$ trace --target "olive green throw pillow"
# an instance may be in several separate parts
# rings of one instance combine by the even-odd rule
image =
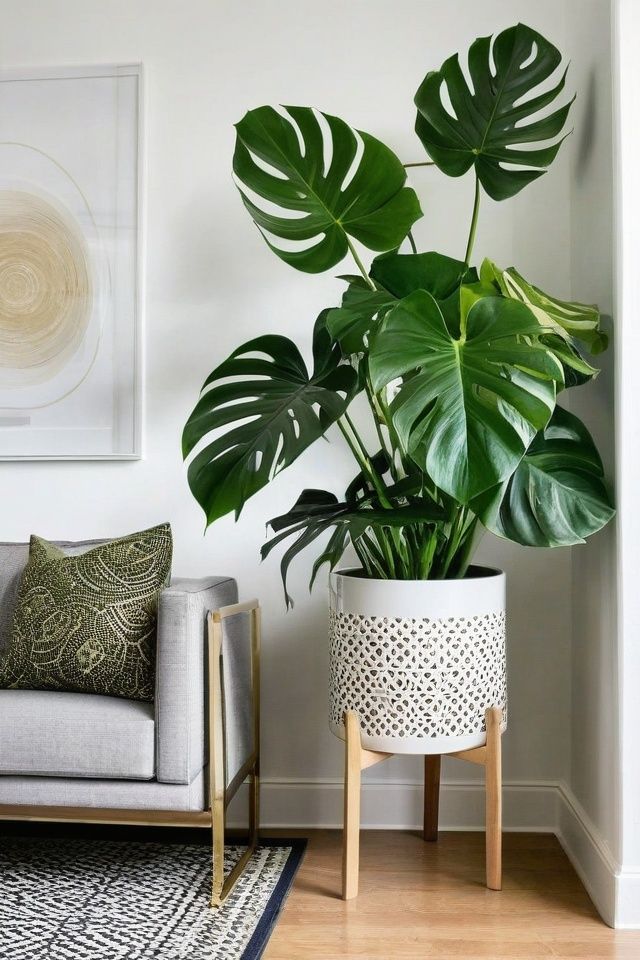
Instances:
[[[11,637],[5,661],[0,665],[0,688],[59,690],[103,694],[150,702],[154,695],[156,619],[159,593],[170,577],[172,548],[170,524],[163,525],[97,546],[80,555],[68,555],[52,544],[36,536],[31,536],[28,562],[20,584]]]

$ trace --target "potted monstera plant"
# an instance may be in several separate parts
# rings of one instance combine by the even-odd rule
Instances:
[[[345,708],[358,711],[364,747],[392,752],[445,752],[483,744],[485,708],[506,703],[504,574],[470,564],[481,530],[532,547],[576,545],[606,525],[613,513],[598,452],[586,427],[561,404],[563,391],[587,384],[598,373],[587,356],[607,347],[596,307],[553,298],[511,268],[471,259],[482,195],[504,202],[542,176],[557,155],[572,101],[563,97],[566,75],[558,49],[522,23],[495,36],[477,39],[468,50],[468,82],[456,54],[426,76],[416,92],[416,132],[431,165],[452,178],[471,173],[476,185],[466,248],[461,259],[416,249],[410,228],[423,213],[403,164],[385,144],[334,116],[301,106],[251,109],[238,124],[233,169],[244,204],[272,252],[295,269],[313,274],[333,269],[349,256],[354,264],[340,305],[323,310],[313,327],[313,367],[309,370],[298,347],[287,337],[268,333],[241,345],[211,372],[184,429],[183,446],[191,489],[210,523],[242,506],[332,427],[353,454],[355,475],[345,491],[305,489],[287,514],[270,520],[273,535],[261,550],[264,558],[282,544],[283,583],[292,558],[317,541],[311,583],[325,563],[331,571],[331,727],[340,736]],[[364,441],[362,422],[350,411],[354,399],[365,398],[374,443]],[[335,571],[348,547],[356,553],[358,568]]]

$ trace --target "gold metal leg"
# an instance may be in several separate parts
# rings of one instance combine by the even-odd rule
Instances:
[[[260,697],[260,609],[256,600],[245,604],[235,604],[210,613],[208,621],[209,629],[209,689],[210,807],[212,814],[212,872],[211,907],[218,907],[225,901],[258,845],[259,821]],[[248,612],[251,618],[251,679],[253,706],[253,727],[254,747],[253,754],[231,784],[226,783],[226,753],[225,749],[222,668],[222,624],[226,617]],[[224,852],[226,808],[235,793],[248,776],[250,777],[249,792],[249,841],[248,846],[227,877],[224,876]]]
[[[224,810],[220,812],[216,805],[213,810],[212,823],[212,862],[211,907],[216,907],[222,904],[224,883]]]

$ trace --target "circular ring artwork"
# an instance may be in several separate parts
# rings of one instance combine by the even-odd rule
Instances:
[[[48,380],[61,370],[79,347],[88,327],[91,305],[91,272],[88,250],[81,228],[73,218],[38,195],[18,190],[0,190],[0,366],[5,384],[23,386]]]
[[[0,142],[0,408],[6,411],[33,411],[55,404],[75,391],[92,372],[101,342],[110,302],[111,281],[108,255],[90,205],[70,172],[47,153],[21,143]]]

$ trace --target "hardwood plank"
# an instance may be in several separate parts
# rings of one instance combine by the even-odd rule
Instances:
[[[502,892],[490,891],[484,885],[485,833],[441,833],[438,844],[424,844],[421,832],[361,831],[360,890],[357,900],[341,900],[341,831],[307,831],[310,847],[264,956],[264,960],[458,960],[611,960],[640,960],[640,931],[612,931],[602,922],[555,837],[546,834],[504,834]],[[291,835],[292,831],[270,831],[270,834]]]

